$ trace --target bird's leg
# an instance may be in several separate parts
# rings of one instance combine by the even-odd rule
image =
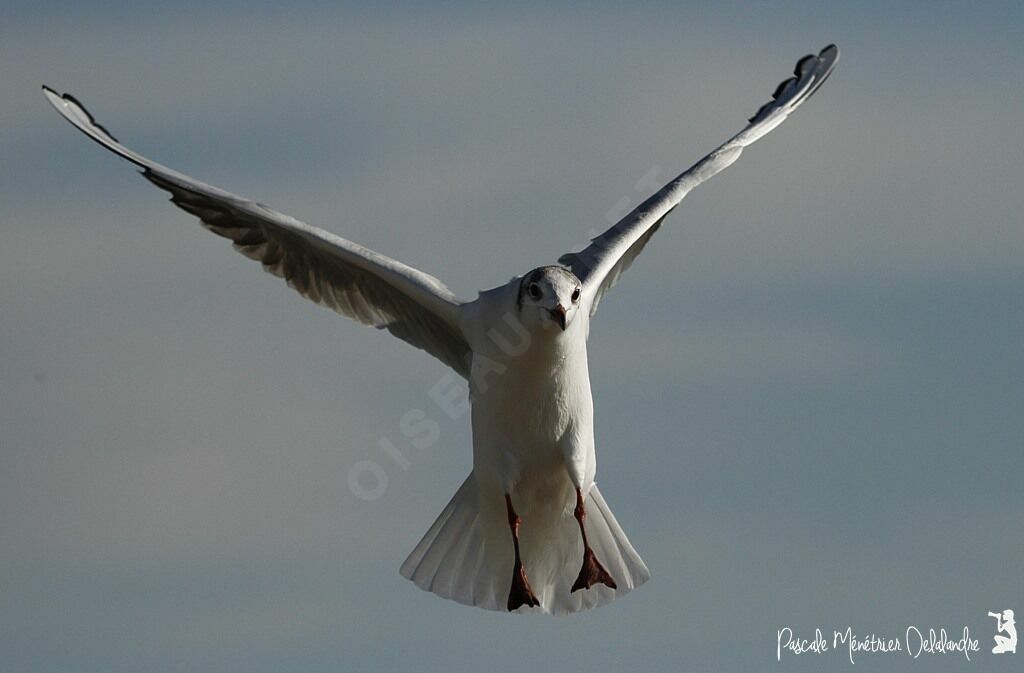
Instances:
[[[539,606],[539,602],[533,592],[521,562],[519,540],[519,528],[521,521],[514,509],[511,500],[510,495],[506,492],[505,497],[509,525],[513,539],[515,558],[511,585],[507,603],[507,611],[513,611],[523,605],[534,607]]]
[[[584,521],[586,517],[583,498],[580,489],[576,487],[576,504],[574,515],[579,525],[583,544],[583,562],[579,575],[571,589],[571,593],[581,589],[590,589],[594,584],[601,583],[613,589],[617,588],[616,583],[594,554],[588,543],[584,525]]]

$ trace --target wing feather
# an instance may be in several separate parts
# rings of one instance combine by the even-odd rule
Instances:
[[[794,70],[794,76],[779,84],[770,100],[757,111],[746,127],[649,198],[604,233],[593,239],[588,247],[578,252],[566,254],[559,258],[560,263],[570,268],[584,284],[584,301],[588,301],[591,315],[595,312],[600,300],[641,252],[667,216],[691,190],[735,162],[745,148],[774,129],[821,86],[831,73],[840,56],[836,45],[828,45],[817,55],[808,55],[799,60]]]
[[[457,322],[461,303],[441,281],[427,274],[333,234],[160,165],[121,145],[72,95],[58,93],[44,86],[44,94],[60,114],[82,132],[109,150],[139,166],[145,179],[171,194],[172,203],[199,218],[205,229],[230,240],[238,252],[261,263],[266,271],[282,278],[304,297],[363,323],[384,330],[439,359],[467,378],[470,349]]]

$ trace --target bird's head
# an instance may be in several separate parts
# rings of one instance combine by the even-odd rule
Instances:
[[[582,289],[580,280],[567,268],[556,266],[545,266],[530,271],[521,278],[517,301],[521,320],[527,328],[556,326],[563,332],[572,322],[576,315],[580,302]]]

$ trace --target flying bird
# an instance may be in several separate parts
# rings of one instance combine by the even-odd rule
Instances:
[[[465,604],[493,610],[565,614],[605,604],[647,581],[650,573],[597,489],[593,410],[587,351],[591,320],[601,300],[641,252],[669,214],[692,189],[732,164],[745,148],[773,130],[820,87],[838,62],[839,50],[831,44],[816,55],[807,55],[741,131],[674,179],[580,251],[560,256],[558,265],[538,267],[469,301],[462,301],[437,278],[326,231],[153,162],[121,144],[72,96],[43,87],[47,99],[66,120],[99,144],[139,167],[144,178],[170,193],[173,204],[198,217],[205,228],[232,241],[234,249],[255,260],[307,298],[362,323],[383,329],[438,359],[468,381],[473,437],[473,470],[403,564],[400,573],[425,590]]]

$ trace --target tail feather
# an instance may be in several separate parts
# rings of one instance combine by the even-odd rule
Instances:
[[[439,533],[439,538],[455,540],[444,555],[438,562],[438,568],[431,581],[430,590],[451,595],[455,595],[460,589],[460,572],[466,559],[466,555],[471,552],[470,547],[475,536],[473,528],[478,525],[475,517],[467,507],[455,511],[443,530]]]
[[[443,569],[449,574],[454,575],[454,564],[442,565],[451,550],[461,543],[468,546],[472,536],[465,534],[466,519],[472,519],[475,512],[468,505],[475,499],[476,493],[475,483],[468,478],[463,484],[401,567],[400,571],[402,575],[414,581],[428,591],[441,590],[440,582],[434,582]]]
[[[602,585],[568,595],[561,593],[556,594],[556,604],[552,612],[570,612],[599,606],[619,597],[647,581],[650,576],[649,570],[630,542],[615,518],[596,485],[588,493],[586,527],[590,544],[598,558],[616,581],[617,589],[613,590]],[[575,581],[578,565],[583,560],[581,551],[574,557],[580,560],[565,570],[564,580],[570,585]]]
[[[423,589],[454,601],[487,609],[504,611],[511,578],[513,555],[505,517],[496,507],[482,507],[475,475],[471,473],[400,568],[401,574]],[[524,505],[523,548],[523,562],[543,611],[552,614],[565,614],[599,606],[621,596],[646,581],[651,574],[629,541],[595,485],[587,496],[587,534],[592,548],[618,584],[616,591],[600,584],[588,590],[569,593],[582,561],[582,547],[577,526],[568,506],[546,514]]]

